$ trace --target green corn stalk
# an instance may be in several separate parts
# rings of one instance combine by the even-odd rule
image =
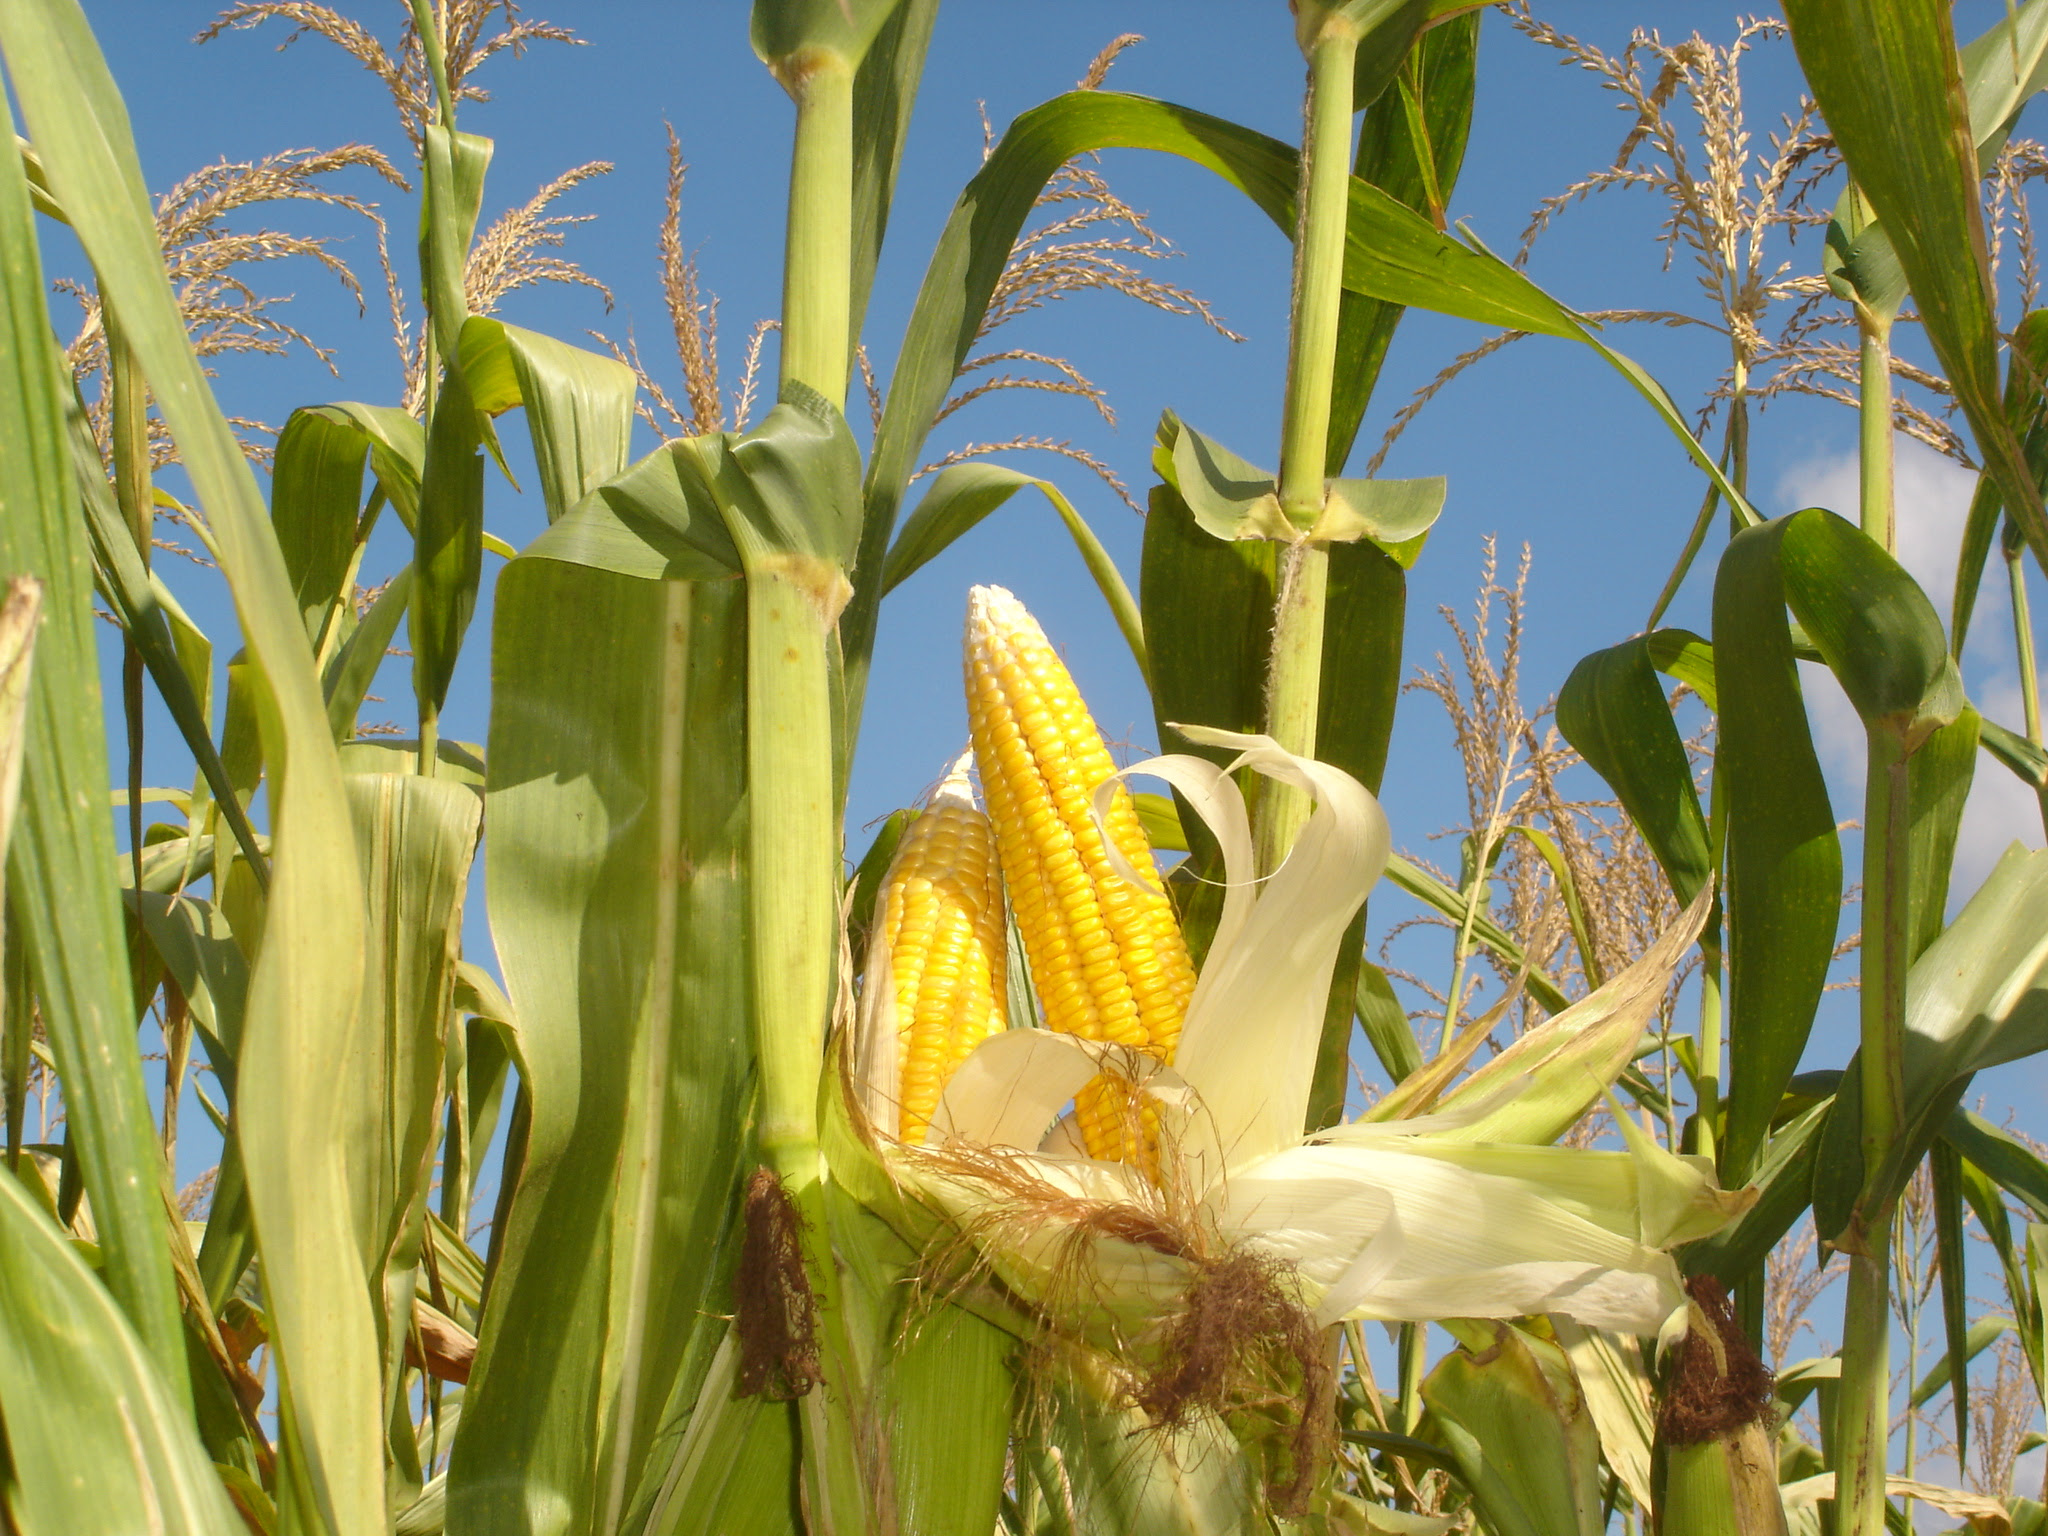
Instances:
[[[1361,32],[1359,12],[1378,9],[1367,5],[1332,6],[1309,4],[1297,11],[1297,36],[1310,63],[1300,167],[1289,356],[1278,491],[1281,511],[1296,533],[1281,553],[1265,711],[1268,734],[1298,755],[1315,756],[1329,578],[1329,551],[1307,537],[1322,514],[1332,392],[1337,354],[1345,234],[1348,222],[1354,72]],[[1261,869],[1269,873],[1281,863],[1306,819],[1309,804],[1300,792],[1277,787],[1262,798],[1257,823]]]

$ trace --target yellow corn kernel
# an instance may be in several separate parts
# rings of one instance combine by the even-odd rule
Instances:
[[[1196,978],[1172,907],[1164,896],[1131,884],[1116,874],[1091,814],[1091,796],[1116,767],[1066,668],[1033,618],[1008,591],[978,586],[970,594],[964,661],[971,733],[1006,886],[1048,1027],[1094,1040],[1113,1042],[1170,1062]],[[1142,1146],[1128,1091],[1112,1080],[1098,1079],[1076,1099],[1080,1129],[1092,1157],[1127,1159]],[[1157,869],[1129,793],[1119,785],[1104,821],[1117,849],[1135,870],[1157,884]]]
[[[885,946],[898,1064],[897,1092],[902,1140],[921,1143],[947,1078],[979,1042],[1006,1025],[1006,938],[1001,886],[988,817],[974,805],[963,757],[904,835],[879,895],[878,942]]]

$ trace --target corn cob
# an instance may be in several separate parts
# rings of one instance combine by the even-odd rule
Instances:
[[[876,978],[890,986],[898,1066],[897,1089],[902,1140],[922,1142],[946,1079],[983,1038],[1005,1027],[1007,978],[1002,894],[988,818],[975,806],[963,756],[906,832],[883,885],[878,939],[887,958],[887,971]]]
[[[1170,902],[1117,876],[1090,812],[1091,794],[1116,768],[1067,670],[1034,619],[1008,591],[977,586],[970,595],[965,664],[971,733],[1008,893],[1048,1027],[1094,1040],[1113,1042],[1170,1062],[1196,977]],[[1118,1083],[1099,1078],[1076,1099],[1081,1134],[1091,1157],[1127,1160],[1140,1155],[1143,1143],[1127,1094]],[[1135,870],[1157,884],[1157,869],[1130,796],[1119,786],[1104,821],[1117,849]]]

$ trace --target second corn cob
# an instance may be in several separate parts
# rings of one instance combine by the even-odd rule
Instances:
[[[1174,913],[1166,897],[1118,877],[1090,810],[1092,793],[1116,771],[1105,744],[1063,663],[1032,616],[1002,587],[975,587],[970,595],[964,659],[970,728],[1009,897],[1048,1028],[1127,1047],[1169,1062],[1197,979]],[[1121,1160],[1137,1154],[1139,1144],[1126,1093],[1100,1079],[1076,1101],[1081,1133],[1090,1156]],[[1157,869],[1129,794],[1119,786],[1103,822],[1124,860],[1157,886]]]
[[[988,819],[974,803],[964,755],[905,833],[880,893],[875,944],[880,968],[871,975],[871,984],[888,988],[896,1057],[893,1079],[901,1140],[921,1143],[948,1075],[982,1040],[1005,1026],[1007,981],[1003,896]]]

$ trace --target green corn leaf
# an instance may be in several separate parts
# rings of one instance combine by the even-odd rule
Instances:
[[[1815,1216],[1823,1238],[1832,1238],[1850,1224],[1859,1201],[1867,1209],[1895,1197],[1951,1115],[1976,1071],[2048,1050],[2048,852],[2011,847],[1964,909],[1921,955],[1908,974],[1902,1072],[1906,1093],[1899,1137],[1882,1169],[1865,1169],[1859,1147],[1861,1106],[1853,1095],[1837,1099],[1815,1173]]]
[[[1297,533],[1279,505],[1276,477],[1242,459],[1220,443],[1170,416],[1161,419],[1161,445],[1167,456],[1160,465],[1161,474],[1187,504],[1199,526],[1212,537],[1223,540],[1262,538],[1291,542]]]
[[[509,564],[497,584],[487,802],[493,849],[486,870],[492,928],[522,1043],[523,1152],[515,1188],[495,1230],[492,1286],[447,1488],[450,1532],[493,1536],[547,1506],[576,1528],[612,1528],[636,1490],[682,1363],[716,1311],[720,1250],[743,1151],[748,1082],[743,691],[744,596],[737,583],[650,582],[527,555]]]
[[[379,487],[411,534],[416,530],[421,483],[426,455],[426,430],[417,419],[400,409],[345,402],[302,408],[306,414],[320,416],[335,424],[354,428],[363,438],[369,450],[369,462]]]
[[[1557,699],[1557,723],[1566,740],[1613,788],[1659,862],[1680,901],[1689,901],[1714,873],[1706,822],[1693,786],[1691,766],[1657,677],[1652,648],[1647,636],[1587,656],[1573,669]]]
[[[1355,89],[1354,101],[1371,103],[1362,120],[1353,174],[1443,227],[1447,202],[1460,173],[1470,127],[1475,86],[1479,15],[1475,12],[1424,30],[1397,65],[1389,90]],[[1346,463],[1404,308],[1347,289],[1340,302],[1338,345],[1326,462],[1339,468]],[[1389,25],[1360,48],[1360,69],[1365,71],[1375,56],[1375,44],[1398,30]]]
[[[1989,168],[2022,107],[2043,88],[2048,88],[2048,7],[2030,3],[2013,7],[1979,37],[1960,48],[1961,71],[1971,136],[1977,148],[1980,170]]]
[[[217,904],[195,897],[146,890],[129,898],[147,943],[183,995],[229,1109],[236,1098],[249,980],[249,965]],[[224,1146],[204,1237],[196,1258],[210,1311],[217,1316],[244,1273],[255,1250],[240,1149],[233,1137]]]
[[[438,717],[475,607],[481,578],[484,466],[481,444],[484,419],[475,408],[459,368],[449,368],[437,399],[428,433],[415,535],[414,578],[408,630],[414,652],[413,682],[422,718]]]
[[[469,314],[464,280],[467,260],[481,208],[484,182],[495,147],[490,139],[459,132],[438,122],[427,125],[421,146],[425,183],[420,234],[421,270],[434,341],[444,362],[453,363],[459,358],[461,326]]]
[[[1496,1324],[1484,1354],[1461,1348],[1445,1356],[1423,1383],[1423,1397],[1436,1421],[1438,1437],[1455,1456],[1461,1477],[1488,1526],[1502,1536],[1598,1536],[1605,1523],[1599,1491],[1600,1449],[1598,1433],[1566,1355],[1557,1346],[1506,1324]]]
[[[19,921],[65,1095],[71,1131],[105,1253],[105,1280],[178,1396],[184,1393],[184,1348],[160,1226],[162,1165],[134,1042],[127,966],[113,881],[114,847],[101,789],[109,780],[91,603],[91,574],[77,511],[77,495],[32,213],[18,155],[0,167],[0,304],[0,379],[0,575],[32,575],[43,584],[43,620],[28,699],[20,817],[8,853],[9,904]],[[0,11],[0,42],[15,77],[38,67],[35,41],[25,46],[15,14]]]
[[[1366,961],[1358,967],[1356,1012],[1363,1031],[1391,1080],[1397,1085],[1423,1066],[1424,1058],[1410,1021],[1383,968]]]
[[[1936,1140],[1927,1153],[1936,1228],[1936,1256],[1940,1282],[1940,1301],[1946,1353],[1912,1393],[1911,1406],[1920,1407],[1932,1394],[1938,1381],[1953,1378],[1952,1405],[1958,1459],[1967,1457],[1971,1399],[1967,1387],[1967,1364],[1985,1345],[1979,1341],[1973,1350],[1968,1309],[1968,1275],[1964,1228],[1965,1216],[1960,1157],[1953,1144],[1944,1137]]]
[[[323,669],[322,685],[326,698],[329,723],[337,743],[353,736],[357,716],[398,628],[410,605],[413,585],[412,567],[408,564],[394,575]]]
[[[864,55],[854,82],[852,283],[849,306],[851,346],[859,342],[877,263],[884,241],[907,130],[922,77],[929,40],[939,7],[939,0],[899,0]]]
[[[1833,813],[1810,737],[1785,614],[1786,592],[1778,554],[1791,519],[1738,533],[1723,556],[1714,591],[1715,667],[1719,709],[1717,772],[1724,777],[1729,813],[1726,890],[1730,966],[1729,1001],[1731,1078],[1721,1167],[1729,1183],[1743,1182],[1803,1051],[1826,977],[1839,919],[1841,856]]]
[[[353,1100],[383,1106],[353,1167],[360,1240],[371,1269],[373,1292],[382,1302],[387,1413],[397,1403],[405,1337],[412,1325],[414,1285],[442,1104],[443,1035],[447,1034],[470,863],[481,827],[482,803],[477,790],[452,779],[421,777],[412,762],[402,759],[390,772],[349,772],[346,785],[368,897],[368,947],[356,1048],[345,1062]]]
[[[791,384],[761,426],[741,434],[688,438],[672,446],[679,468],[696,476],[694,504],[717,507],[744,561],[758,555],[795,555],[839,569],[847,565],[860,534],[860,453],[843,418],[828,400],[802,384]]]
[[[1908,962],[1918,957],[1939,934],[1945,921],[1954,853],[1973,778],[1982,722],[1974,709],[1965,704],[1958,718],[1937,730],[1908,762]]]
[[[1784,11],[1806,79],[1847,161],[1848,171],[1886,229],[1917,305],[1924,330],[1972,428],[1980,453],[2040,561],[2048,564],[2048,515],[2001,403],[1997,363],[1999,333],[1979,191],[1976,144],[1949,7],[1935,0],[1790,0]]]
[[[1169,750],[1214,751],[1179,741],[1167,727],[1173,721],[1244,731],[1259,729],[1273,608],[1277,545],[1266,541],[1224,542],[1202,531],[1181,495],[1164,483],[1151,489],[1141,551],[1140,602],[1148,653],[1150,689],[1159,741]],[[1198,965],[1221,912],[1221,853],[1201,819],[1183,812],[1178,819],[1191,856],[1175,889],[1184,933]]]
[[[311,644],[320,652],[353,569],[368,443],[356,425],[319,411],[296,410],[278,438],[272,472],[271,518]]]
[[[850,64],[859,64],[902,0],[754,0],[751,22],[751,36],[755,54],[779,74],[797,67],[804,54],[816,52],[834,55]]]
[[[861,859],[849,881],[848,934],[851,952],[859,965],[866,955],[876,901],[883,881],[894,859],[902,837],[920,813],[914,809],[902,808],[890,813],[879,826],[867,852]],[[1158,799],[1134,795],[1134,799]],[[1147,823],[1148,836],[1152,826]]]
[[[248,683],[268,759],[289,789],[271,797],[272,879],[251,987],[240,1071],[266,1091],[242,1096],[236,1127],[261,1244],[272,1348],[294,1390],[284,1470],[314,1493],[320,1516],[341,1536],[383,1530],[382,1429],[370,1297],[348,1219],[348,1106],[328,1065],[345,1054],[362,967],[361,891],[340,776],[304,626],[254,478],[194,359],[165,277],[152,214],[121,103],[75,0],[8,0],[0,9],[0,44],[47,175],[93,265],[100,290],[124,317],[126,336],[206,508],[247,646]],[[140,1200],[154,1202],[157,1167],[134,1160],[126,1171]]]
[[[1353,112],[1363,112],[1378,103],[1407,59],[1429,18],[1430,0],[1402,0],[1369,35],[1359,41],[1355,52],[1352,88]]]
[[[1971,1112],[1960,1108],[1952,1113],[1942,1132],[1944,1137],[1968,1162],[2025,1205],[2035,1221],[2048,1221],[2048,1166],[2027,1144]]]
[[[1441,914],[1463,923],[1468,903],[1463,895],[1398,853],[1389,859],[1385,877],[1389,882]],[[1513,966],[1521,967],[1527,959],[1520,945],[1494,921],[1481,914],[1472,924],[1472,937]],[[1559,1013],[1569,1006],[1569,1000],[1548,975],[1531,967],[1524,981],[1525,990],[1548,1012]]]
[[[632,1536],[795,1536],[806,1529],[798,1486],[798,1415],[795,1405],[736,1394],[738,1346],[728,1328],[701,1376],[701,1392],[693,1392],[677,1418],[680,1425],[659,1464],[652,1466],[648,1494],[624,1529]]]
[[[1146,148],[1179,155],[1220,175],[1290,233],[1295,221],[1296,154],[1289,146],[1235,124],[1170,104],[1112,92],[1069,92],[1017,118],[957,202],[926,272],[899,357],[867,470],[865,515],[855,573],[856,592],[843,624],[850,720],[857,726],[880,597],[871,576],[883,563],[906,486],[960,364],[975,341],[993,289],[1025,218],[1051,174],[1075,155],[1112,147]],[[1369,297],[1589,344],[1639,391],[1747,523],[1756,515],[1695,438],[1669,395],[1641,367],[1605,345],[1589,325],[1475,241],[1454,240],[1391,195],[1353,178],[1344,286]]]
[[[525,408],[547,518],[551,524],[597,486],[612,480],[628,468],[637,384],[631,369],[618,360],[480,315],[465,321],[461,333],[461,369],[476,409],[493,418],[518,405]]]
[[[883,576],[883,592],[888,593],[1026,486],[1040,490],[1060,518],[1118,624],[1143,677],[1148,673],[1147,652],[1139,607],[1110,556],[1086,521],[1059,490],[1048,481],[987,461],[968,461],[941,471],[891,547]]]
[[[1330,547],[1322,676],[1324,680],[1317,727],[1317,757],[1343,769],[1375,793],[1381,788],[1399,693],[1407,579],[1403,565],[1372,542],[1361,542]]]
[[[2004,402],[2007,419],[2021,438],[2027,469],[2037,486],[2048,476],[2048,422],[2042,418],[2046,398],[2041,384],[2048,367],[2048,308],[2031,311],[2016,328],[2009,353]],[[1960,660],[1974,611],[1986,563],[2005,506],[1997,478],[1981,471],[1965,521],[1951,602],[1950,653]],[[2007,538],[2015,537],[2017,531],[2008,523]]]
[[[1681,1255],[1682,1267],[1690,1274],[1713,1274],[1731,1289],[1762,1266],[1768,1255],[1810,1205],[1814,1164],[1832,1097],[1802,1110],[1773,1134],[1755,1159],[1748,1183],[1759,1191],[1758,1201],[1740,1219],[1716,1234],[1686,1246]],[[1830,1090],[1842,1074],[1832,1073]]]
[[[1328,556],[1321,691],[1318,710],[1316,756],[1339,767],[1377,793],[1383,777],[1400,690],[1407,576],[1402,564],[1369,540],[1330,545]],[[1358,998],[1368,910],[1361,906],[1339,950],[1311,1092],[1308,1129],[1316,1129],[1341,1119],[1350,1083],[1350,1048]]]
[[[1200,527],[1213,537],[1230,542],[1263,538],[1292,544],[1300,535],[1280,508],[1276,478],[1245,461],[1214,440],[1186,426],[1169,413],[1162,419],[1157,463],[1163,478],[1186,502]],[[1373,543],[1405,569],[1412,566],[1443,507],[1448,483],[1440,476],[1413,480],[1333,479],[1326,482],[1324,506],[1308,535],[1333,547],[1360,541]]]
[[[888,1353],[885,1409],[894,1464],[894,1492],[901,1529],[938,1536],[986,1536],[996,1528],[1017,1385],[1012,1362],[1019,1345],[1014,1335],[956,1306],[942,1306],[924,1317],[908,1317],[900,1341]]]
[[[1915,1386],[1909,1400],[1912,1407],[1921,1407],[1950,1386],[1954,1374],[1951,1361],[1960,1356],[1965,1367],[2001,1336],[2012,1331],[2012,1319],[2000,1316],[1985,1316],[1970,1322],[1963,1333],[1960,1351],[1945,1353],[1928,1369]]]
[[[1077,1373],[1062,1373],[1046,1387],[1045,1438],[1059,1455],[1025,1452],[1039,1476],[1045,1502],[1054,1509],[1075,1511],[1075,1532],[1116,1532],[1120,1536],[1232,1536],[1262,1525],[1247,1474],[1248,1463],[1215,1418],[1199,1418],[1179,1433],[1163,1434],[1147,1429],[1142,1412],[1108,1406],[1099,1385]]]
[[[1349,542],[1371,542],[1404,569],[1413,567],[1430,530],[1441,515],[1447,492],[1447,480],[1441,476],[1407,480],[1335,479],[1327,482],[1325,507],[1312,530],[1312,536],[1339,545]]]
[[[1689,687],[1702,701],[1710,711],[1719,709],[1712,645],[1697,635],[1682,629],[1666,628],[1653,631],[1645,637],[1652,664],[1660,671]]]
[[[1786,599],[1807,634],[1842,685],[1868,730],[1889,734],[1905,753],[1913,753],[1936,731],[1956,720],[1964,706],[1962,690],[1937,613],[1916,582],[1878,543],[1842,517],[1820,509],[1807,509],[1782,520],[1778,557]]]
[[[633,464],[570,509],[523,553],[527,555],[657,580],[664,579],[716,580],[739,574],[740,558],[714,499],[704,492],[696,453],[671,442]]]
[[[10,1476],[0,1507],[23,1532],[64,1532],[68,1536],[124,1536],[144,1531],[189,1533],[193,1536],[243,1536],[244,1531],[205,1452],[190,1430],[181,1394],[167,1386],[150,1352],[76,1253],[15,1179],[0,1176],[0,1410],[8,1429]]]
[[[2048,752],[2014,732],[1986,719],[1980,723],[1980,743],[1984,750],[2014,772],[2022,781],[2039,790],[2048,788]]]
[[[267,879],[267,861],[260,855],[240,794],[212,741],[208,708],[210,646],[204,656],[195,653],[196,631],[163,586],[144,565],[103,472],[98,453],[74,394],[68,410],[71,446],[88,536],[102,582],[166,707],[243,854],[262,879]]]
[[[1859,303],[1874,316],[1888,322],[1895,318],[1907,295],[1907,279],[1887,230],[1875,217],[1862,193],[1852,183],[1842,194],[1828,228],[1820,262],[1832,293],[1844,302]]]

